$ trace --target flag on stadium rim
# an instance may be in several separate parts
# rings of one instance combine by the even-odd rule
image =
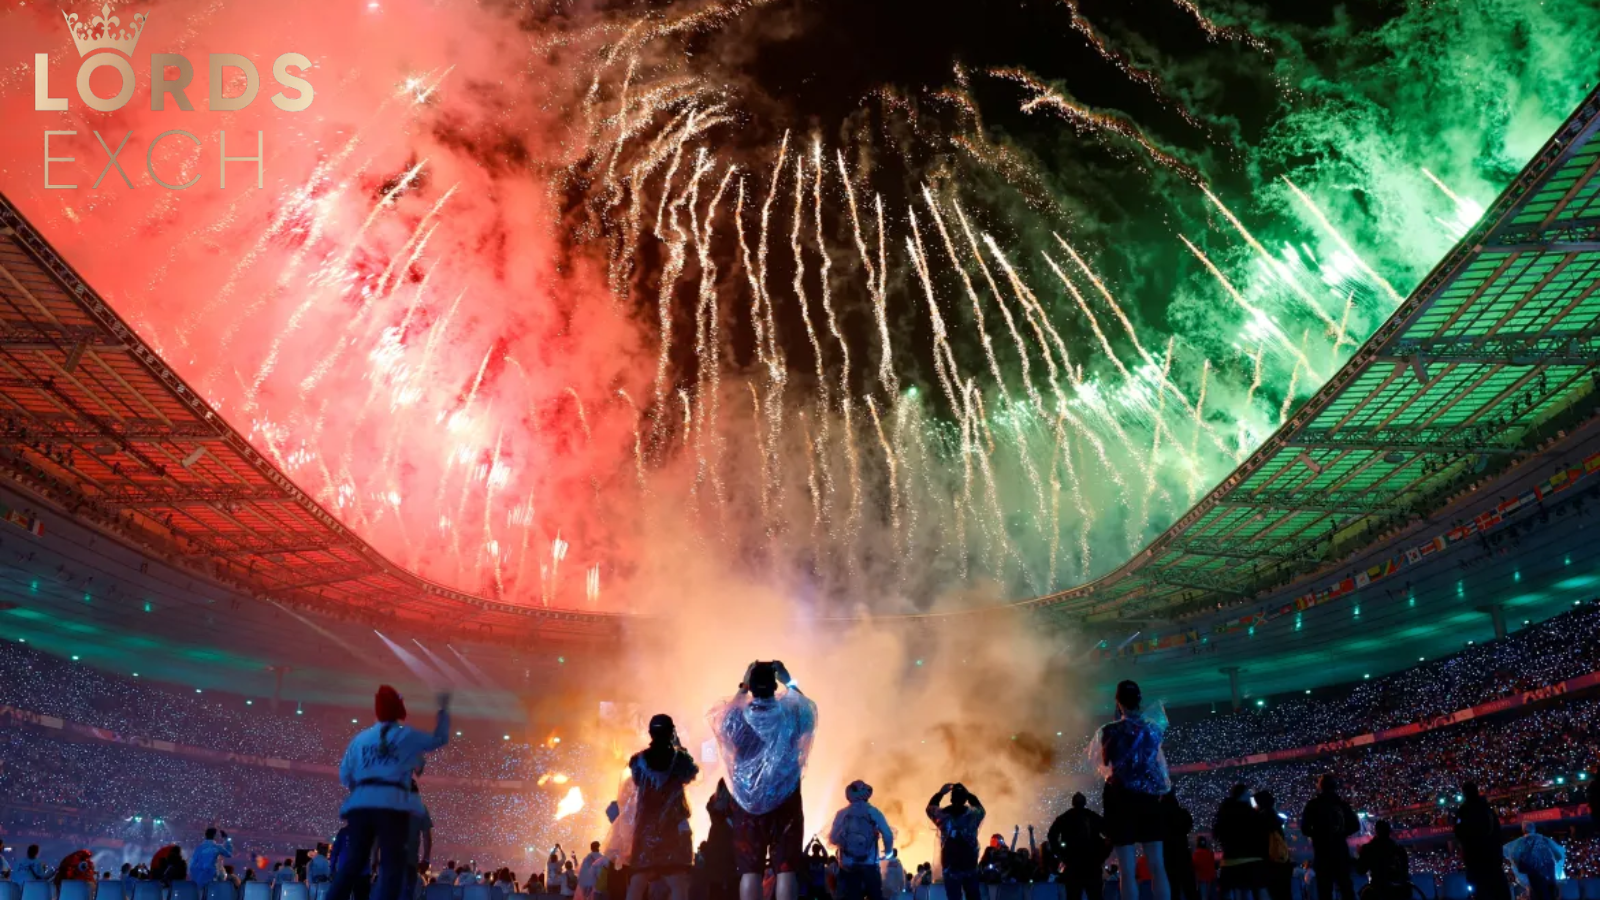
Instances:
[[[0,517],[13,524],[38,536],[42,536],[43,530],[42,520],[35,516],[31,516],[21,511],[16,510],[4,504],[0,504]]]

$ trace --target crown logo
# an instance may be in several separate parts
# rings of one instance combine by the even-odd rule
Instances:
[[[134,15],[130,24],[132,28],[123,28],[120,17],[112,14],[112,3],[102,3],[100,14],[92,16],[87,23],[82,22],[77,13],[63,14],[81,57],[101,49],[117,50],[127,56],[132,56],[143,29],[147,22],[147,15],[142,13]]]

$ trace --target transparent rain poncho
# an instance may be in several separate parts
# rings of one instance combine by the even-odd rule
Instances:
[[[605,844],[605,854],[619,865],[638,869],[690,867],[693,862],[693,847],[690,826],[690,811],[684,788],[698,776],[699,768],[691,756],[680,748],[675,750],[664,768],[658,769],[647,763],[647,753],[641,752],[630,759],[628,774],[620,786],[616,803],[618,813]]]
[[[1168,726],[1168,720],[1163,706],[1157,702],[1152,709],[1128,713],[1098,729],[1087,751],[1089,762],[1104,779],[1127,789],[1158,796],[1171,791],[1171,780],[1161,743]]]
[[[707,715],[727,774],[728,787],[738,805],[749,814],[762,815],[776,808],[798,789],[811,746],[817,722],[817,705],[796,689],[782,688],[771,699],[758,699],[745,691],[713,708]]]

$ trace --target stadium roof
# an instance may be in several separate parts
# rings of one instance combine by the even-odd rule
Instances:
[[[427,581],[386,559],[294,484],[176,374],[52,248],[4,196],[0,194],[0,436],[0,466],[18,483],[85,520],[185,567],[275,601],[343,616],[369,617],[374,623],[406,622],[436,630],[440,622],[492,628],[522,641],[531,629],[540,637],[571,640],[606,636],[614,632],[618,616],[508,604],[456,591]]]
[[[1600,94],[1591,94],[1467,235],[1334,377],[1227,479],[1135,558],[1094,583],[1012,605],[1075,621],[1173,617],[1255,595],[1347,558],[1413,516],[1426,512],[1495,463],[1516,458],[1577,400],[1590,392],[1600,344]],[[614,634],[619,616],[507,604],[434,585],[384,558],[295,485],[173,372],[0,195],[0,463],[18,482],[80,516],[190,568],[277,601],[329,612],[439,628],[441,620],[570,641]]]
[[[1600,360],[1600,104],[1598,91],[1591,93],[1481,219],[1340,371],[1240,467],[1134,559],[1094,583],[1016,604],[1067,620],[1168,619],[1250,597],[1347,558],[1497,467],[1547,438],[1573,403],[1594,391],[1595,363]]]

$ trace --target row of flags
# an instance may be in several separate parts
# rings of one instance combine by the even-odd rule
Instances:
[[[1437,534],[1425,542],[1411,546],[1364,570],[1300,595],[1274,608],[1264,607],[1215,624],[1208,632],[1214,637],[1244,632],[1283,616],[1304,611],[1348,596],[1375,582],[1389,577],[1475,535],[1485,534],[1495,530],[1514,514],[1537,505],[1546,498],[1558,495],[1600,471],[1600,451],[1553,475],[1544,482],[1502,502],[1471,520]],[[1177,633],[1131,642],[1119,648],[1100,647],[1101,658],[1136,656],[1204,641],[1201,629],[1189,628]]]

